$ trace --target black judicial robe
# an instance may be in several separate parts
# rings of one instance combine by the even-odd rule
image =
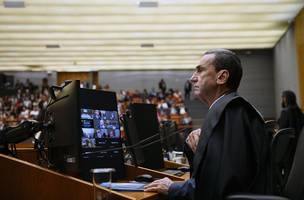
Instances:
[[[235,92],[232,92],[222,97],[211,107],[206,116],[197,148],[196,152],[193,159],[193,170],[192,177],[187,181],[180,183],[173,183],[170,187],[168,193],[170,199],[188,199],[219,200],[224,199],[228,194],[245,193],[249,193],[264,194],[268,192],[269,178],[269,138],[266,133],[264,120],[253,106]]]

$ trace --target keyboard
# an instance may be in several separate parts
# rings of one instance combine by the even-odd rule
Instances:
[[[180,170],[178,170],[168,169],[161,172],[166,173],[172,175],[179,176],[183,176],[185,173]]]
[[[144,190],[144,186],[148,184],[146,183],[133,182],[123,183],[113,183],[105,182],[100,184],[103,188],[104,187],[114,190],[121,191],[142,191]]]

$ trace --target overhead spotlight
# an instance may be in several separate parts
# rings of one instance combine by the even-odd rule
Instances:
[[[138,5],[140,7],[144,7],[142,8],[146,7],[149,8],[154,7],[158,7],[158,2],[156,1],[140,1]]]
[[[25,8],[25,4],[24,1],[3,1],[3,4],[5,8]]]
[[[53,44],[49,44],[51,45],[46,45],[46,48],[60,48],[60,45],[54,44],[56,45]]]
[[[144,43],[140,45],[142,48],[153,48],[154,46],[154,44],[152,43]]]

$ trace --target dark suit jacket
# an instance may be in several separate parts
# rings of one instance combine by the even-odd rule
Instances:
[[[304,124],[304,116],[299,107],[297,106],[288,106],[281,111],[280,117],[278,121],[279,127],[280,129],[285,128],[294,128],[296,133],[296,138],[298,138],[298,136],[300,133]]]
[[[174,199],[190,199],[219,200],[230,194],[244,192],[267,193],[268,178],[269,146],[270,142],[265,131],[265,124],[263,119],[254,107],[236,93],[232,92],[219,99],[209,110],[204,123],[196,152],[193,159],[193,171],[192,178],[183,183],[175,183],[170,186],[169,191],[169,198]]]

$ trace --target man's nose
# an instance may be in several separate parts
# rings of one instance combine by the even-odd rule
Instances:
[[[197,77],[195,73],[193,73],[190,79],[191,83],[193,83],[197,81]]]

